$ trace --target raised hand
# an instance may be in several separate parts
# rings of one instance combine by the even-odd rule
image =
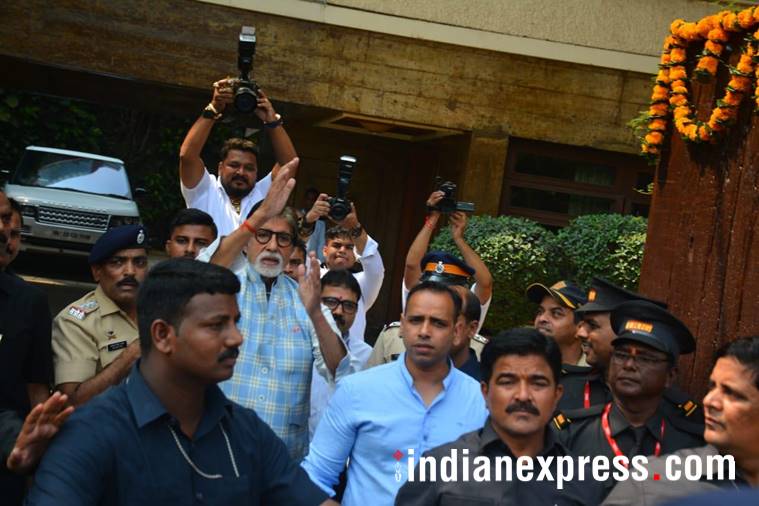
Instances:
[[[19,474],[26,474],[33,470],[40,460],[50,442],[57,433],[62,425],[75,409],[71,406],[67,406],[67,395],[56,392],[43,403],[36,405],[27,416],[6,463],[8,469]]]
[[[211,102],[215,109],[219,112],[223,112],[228,104],[232,103],[234,99],[234,90],[233,86],[236,79],[230,78],[227,78],[217,81],[213,85],[213,96]]]
[[[463,239],[467,224],[468,218],[465,212],[457,211],[450,214],[449,220],[450,222],[452,235],[454,239]]]
[[[259,88],[259,91],[257,101],[257,107],[254,111],[257,117],[265,123],[270,123],[276,121],[276,112],[272,104],[263,90]]]
[[[322,193],[318,197],[311,209],[307,212],[305,218],[306,222],[311,223],[315,223],[319,219],[323,217],[328,215],[330,209],[329,200],[330,197],[326,194]]]
[[[320,312],[321,296],[320,267],[315,252],[310,252],[307,261],[309,265],[307,270],[305,265],[299,266],[297,272],[298,290],[301,300],[309,314]]]
[[[296,157],[281,167],[274,178],[265,198],[260,206],[249,219],[250,225],[255,228],[257,226],[280,214],[285,207],[296,182],[290,175],[297,169],[300,159]]]

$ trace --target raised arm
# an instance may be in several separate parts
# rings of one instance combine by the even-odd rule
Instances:
[[[231,79],[223,79],[214,83],[212,100],[201,115],[192,126],[185,138],[180,148],[179,163],[180,180],[185,187],[191,189],[198,185],[202,178],[205,168],[204,162],[201,157],[201,152],[217,119],[221,117],[221,114],[234,98]]]
[[[217,250],[211,258],[210,262],[229,268],[247,244],[256,229],[273,217],[281,213],[284,208],[295,185],[295,180],[289,175],[296,169],[299,162],[298,158],[295,158],[279,169],[277,176],[273,179],[271,187],[261,205],[242,225],[222,240]]]
[[[272,178],[276,177],[280,167],[286,164],[297,156],[296,151],[292,142],[283,125],[283,120],[276,112],[272,104],[263,90],[259,89],[258,104],[255,114],[262,120],[265,129],[269,134],[273,149],[276,161],[277,162],[272,170]],[[290,177],[296,177],[297,169],[296,167],[290,175]]]
[[[453,239],[465,262],[470,266],[475,269],[475,276],[476,285],[474,291],[482,305],[486,304],[490,299],[492,295],[493,279],[489,270],[478,254],[469,246],[464,237],[465,232],[468,219],[465,213],[457,211],[450,215],[451,230]]]
[[[327,320],[322,310],[320,298],[321,288],[319,263],[314,252],[310,252],[307,260],[309,268],[307,273],[304,264],[298,267],[298,288],[299,294],[314,327],[319,343],[319,347],[326,366],[334,378],[340,361],[346,356],[347,351],[343,343]]]
[[[417,284],[422,274],[420,264],[422,259],[426,253],[433,234],[440,217],[440,212],[436,211],[430,211],[427,216],[424,224],[412,243],[407,253],[404,271],[404,285],[409,288]],[[430,196],[427,201],[428,208],[436,205],[443,198],[444,194],[442,191],[435,191]]]
[[[356,279],[359,283],[364,301],[366,310],[370,309],[378,297],[384,277],[385,268],[379,251],[377,242],[369,236],[367,232],[358,220],[355,206],[351,203],[351,211],[339,225],[359,235],[355,239],[356,252],[361,256],[361,264],[363,268],[363,272],[355,275]]]

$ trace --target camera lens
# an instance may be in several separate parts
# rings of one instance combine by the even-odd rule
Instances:
[[[257,108],[257,96],[250,88],[244,87],[239,87],[235,95],[234,105],[238,112],[246,114],[251,113]]]

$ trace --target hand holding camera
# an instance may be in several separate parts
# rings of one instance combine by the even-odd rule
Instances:
[[[330,197],[326,194],[322,193],[318,197],[311,209],[307,212],[305,216],[305,220],[308,224],[312,224],[323,217],[328,215],[330,211],[330,207],[329,202]]]
[[[234,79],[230,78],[227,78],[217,81],[213,85],[213,96],[210,104],[220,113],[224,111],[227,105],[232,103],[234,99],[233,83]]]

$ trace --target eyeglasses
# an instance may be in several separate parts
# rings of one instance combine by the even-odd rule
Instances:
[[[645,354],[631,353],[627,351],[619,350],[612,350],[611,357],[613,361],[620,365],[625,364],[628,360],[632,359],[637,365],[645,367],[652,367],[659,363],[670,361],[666,358],[653,357],[655,356]]]
[[[358,308],[358,304],[352,301],[346,300],[341,300],[337,298],[331,297],[322,297],[321,299],[322,303],[326,306],[332,311],[336,310],[338,306],[342,306],[342,311],[347,314],[352,314],[356,312]]]
[[[284,232],[276,232],[266,229],[257,229],[254,237],[258,243],[264,245],[269,243],[274,234],[276,237],[276,242],[279,247],[287,247],[293,244],[293,237],[291,234]]]

